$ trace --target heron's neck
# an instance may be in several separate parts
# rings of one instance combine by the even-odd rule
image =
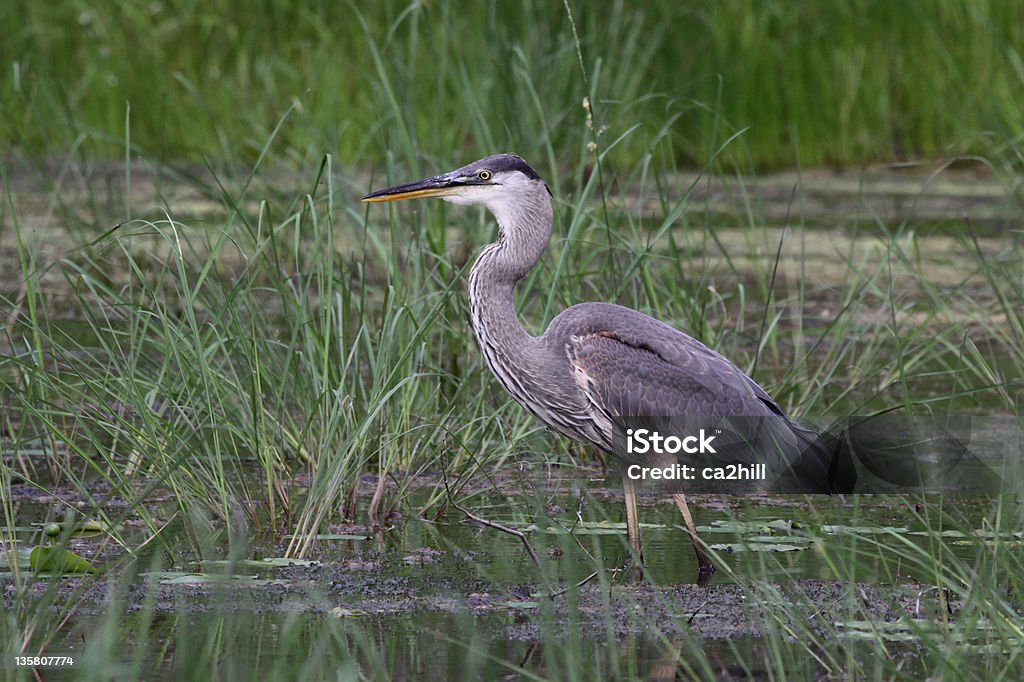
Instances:
[[[489,361],[494,360],[487,352],[490,348],[502,355],[514,355],[533,342],[533,337],[522,327],[514,306],[514,293],[516,284],[527,275],[545,251],[550,237],[552,218],[551,201],[546,191],[541,184],[537,191],[520,197],[515,205],[505,204],[489,207],[499,222],[500,233],[498,241],[485,247],[475,262],[469,277],[469,291],[474,331]]]

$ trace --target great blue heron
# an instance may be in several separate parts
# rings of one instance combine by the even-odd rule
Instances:
[[[533,337],[520,324],[514,304],[514,288],[538,262],[549,242],[553,219],[551,192],[536,171],[515,154],[498,154],[434,177],[377,191],[362,197],[365,202],[383,202],[434,196],[459,205],[485,205],[496,218],[499,229],[497,241],[483,248],[468,277],[472,327],[489,368],[502,385],[525,409],[555,431],[613,454],[613,421],[621,416],[664,415],[770,417],[787,432],[782,436],[805,449],[818,435],[793,424],[765,391],[728,360],[695,339],[648,315],[614,304],[593,302],[574,305],[556,316],[542,335]],[[701,578],[705,580],[715,570],[700,541],[683,491],[673,495],[695,549]],[[642,556],[634,481],[623,475],[628,541],[637,559]]]

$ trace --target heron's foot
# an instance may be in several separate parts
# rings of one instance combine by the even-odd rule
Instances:
[[[634,585],[643,582],[644,578],[643,565],[642,558],[638,558],[635,554],[627,558],[620,571],[625,583],[629,585]]]
[[[703,587],[709,585],[713,577],[715,569],[714,565],[705,556],[703,561],[698,560],[698,570],[697,585]]]
[[[702,586],[709,584],[715,571],[715,567],[709,556],[705,551],[699,539],[692,536],[693,543],[698,565],[698,574],[697,585]]]

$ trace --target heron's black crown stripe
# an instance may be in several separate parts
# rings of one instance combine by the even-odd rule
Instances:
[[[512,154],[500,154],[481,160],[478,164],[482,167],[497,173],[498,172],[519,171],[531,179],[536,180],[541,180],[540,175],[528,164],[523,159],[516,155]]]

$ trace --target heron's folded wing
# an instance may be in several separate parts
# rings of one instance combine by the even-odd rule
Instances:
[[[604,331],[571,337],[566,349],[578,383],[596,405],[613,417],[653,416],[758,416],[781,413],[764,391],[724,358],[701,346],[690,352],[684,350],[673,352],[672,362],[650,348],[628,343],[619,332]]]

